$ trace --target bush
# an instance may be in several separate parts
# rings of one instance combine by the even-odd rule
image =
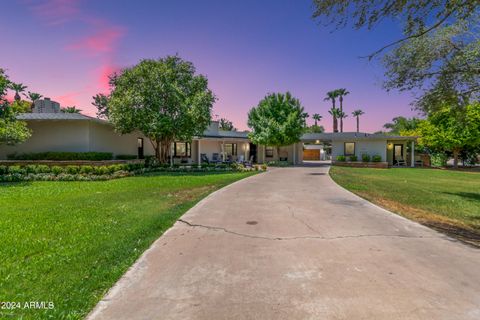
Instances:
[[[341,155],[337,156],[336,160],[341,162],[345,162],[346,161],[346,157],[344,155]]]
[[[442,153],[433,153],[435,154],[431,154],[430,158],[431,166],[434,167],[442,167],[446,166],[448,158],[446,154]]]
[[[92,166],[84,165],[86,166],[81,166],[80,169],[80,173],[83,174],[91,174],[93,171],[94,170]]]
[[[362,154],[362,161],[365,162],[370,162],[371,158],[370,155],[366,154]]]
[[[120,154],[115,156],[115,159],[120,160],[130,160],[137,159],[137,155]]]
[[[35,166],[36,168],[35,172],[36,174],[45,173],[49,173],[51,172],[51,168],[47,165],[39,165]]]
[[[106,152],[43,152],[41,153],[31,153],[15,154],[11,154],[7,155],[7,159],[12,160],[53,160],[58,161],[81,160],[99,161],[104,160],[113,160],[113,154]]]
[[[267,169],[267,165],[266,164],[262,164],[261,167],[263,171],[266,171]]]
[[[93,173],[96,175],[105,175],[110,173],[109,168],[106,166],[95,166],[93,170]]]
[[[8,173],[8,167],[3,165],[1,165],[0,168],[0,175],[3,175]]]
[[[65,172],[69,174],[76,174],[80,172],[80,167],[78,166],[68,165],[70,166],[65,167]]]
[[[373,155],[372,158],[372,162],[381,162],[382,160],[381,156],[379,155]]]
[[[26,173],[26,169],[15,165],[16,166],[11,166],[8,168],[8,172],[11,174],[19,174],[21,175]]]
[[[349,157],[349,161],[356,162],[358,159],[356,155],[353,155]]]
[[[51,168],[51,172],[56,175],[58,175],[64,172],[64,169],[62,167],[58,166],[52,166]]]

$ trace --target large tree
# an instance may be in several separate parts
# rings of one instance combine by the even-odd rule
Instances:
[[[261,100],[257,106],[252,108],[248,114],[248,125],[251,129],[249,136],[253,143],[261,145],[276,147],[278,156],[280,147],[290,145],[299,141],[301,136],[306,131],[306,119],[308,116],[298,99],[295,98],[288,92],[284,94],[278,93],[268,94],[265,98]]]
[[[342,112],[342,117],[340,117],[340,132],[343,132],[343,119],[346,118],[346,113],[344,113],[343,108],[343,101],[344,97],[350,93],[350,92],[346,90],[348,89],[342,88],[335,90],[339,99],[339,107],[341,114]]]
[[[332,1],[327,0],[313,0],[315,9],[313,17],[321,22],[334,25],[338,28],[351,24],[357,29],[365,28],[374,29],[383,21],[389,19],[401,23],[403,36],[392,40],[368,55],[368,59],[381,58],[386,68],[386,80],[384,84],[386,89],[410,90],[414,89],[417,94],[416,107],[427,114],[441,107],[447,101],[452,107],[461,107],[480,96],[480,48],[478,14],[480,4],[479,0],[450,0],[446,1],[408,0],[367,1],[361,0]]]
[[[480,103],[476,102],[468,105],[464,107],[458,108],[445,107],[430,115],[428,119],[420,122],[417,129],[421,136],[421,143],[433,151],[442,152],[452,152],[454,159],[454,167],[458,167],[458,158],[462,151],[473,149],[478,149],[480,146]]]
[[[11,87],[11,83],[8,78],[3,69],[0,68],[0,144],[8,144],[10,145],[22,142],[29,138],[31,134],[25,122],[19,121],[16,119],[17,113],[10,103],[6,98],[7,90]],[[18,103],[19,101],[14,102]]]
[[[219,121],[219,128],[220,130],[229,131],[236,131],[236,129],[233,124],[234,123],[226,118],[221,118]]]
[[[359,117],[363,115],[364,113],[365,112],[360,109],[359,109],[352,111],[352,115],[356,118],[356,131],[359,132]]]
[[[331,116],[332,114],[333,124],[333,132],[338,132],[338,118],[341,118],[342,116],[342,114],[338,108],[333,107],[328,111]]]
[[[412,131],[416,130],[418,126],[422,120],[416,117],[408,118],[401,116],[399,116],[392,119],[392,122],[386,123],[383,127],[388,130],[388,133],[394,135],[401,135],[402,133],[403,132]]]
[[[210,123],[212,106],[215,100],[215,96],[209,88],[207,78],[202,75],[197,75],[193,64],[176,56],[168,56],[157,60],[145,59],[133,67],[124,69],[120,74],[111,77],[112,90],[108,98],[107,108],[109,121],[113,124],[117,131],[123,134],[138,130],[148,137],[160,162],[167,163],[172,141],[190,141],[195,135],[201,135]]]

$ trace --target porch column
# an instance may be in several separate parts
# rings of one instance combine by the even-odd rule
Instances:
[[[293,163],[295,166],[296,162],[296,143],[294,143],[293,146]]]
[[[244,151],[244,161],[248,161],[249,160],[248,157],[248,143],[244,143],[243,145]]]
[[[197,148],[198,149],[197,152],[197,158],[198,162],[197,163],[200,167],[201,163],[201,140],[199,139],[200,140],[196,140],[198,141]]]
[[[414,155],[415,151],[414,149],[415,143],[413,139],[411,142],[411,167],[415,167],[415,159]]]

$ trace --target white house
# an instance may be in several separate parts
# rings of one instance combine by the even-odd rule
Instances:
[[[251,159],[255,162],[260,163],[276,160],[286,160],[292,163],[299,164],[303,162],[304,149],[314,149],[314,145],[321,145],[324,153],[327,145],[332,147],[328,151],[334,161],[340,154],[348,157],[354,155],[360,160],[364,153],[372,156],[377,155],[381,157],[381,161],[387,165],[393,165],[399,162],[414,166],[414,152],[407,153],[408,143],[412,151],[416,137],[392,136],[381,134],[353,133],[308,133],[303,135],[298,143],[280,148],[278,153],[276,148],[270,146],[256,145],[251,142],[246,131],[220,131],[218,122],[213,121],[202,136],[196,137],[191,141],[178,141],[173,144],[171,156],[173,161],[179,163],[200,163],[204,160],[210,161],[228,159],[235,161],[247,160]],[[154,150],[148,139],[139,132],[122,135],[116,133],[112,125],[106,121],[80,114],[70,113],[25,113],[18,116],[19,120],[26,121],[32,132],[32,137],[23,143],[12,146],[0,145],[0,159],[7,159],[8,154],[30,153],[51,151],[92,152],[110,152],[116,155],[135,155],[141,158],[145,156],[154,154]]]

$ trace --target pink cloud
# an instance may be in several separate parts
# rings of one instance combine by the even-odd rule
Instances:
[[[82,92],[69,92],[62,95],[52,97],[52,100],[59,102],[62,107],[69,106],[78,106],[78,96],[82,94]]]
[[[104,29],[100,30],[94,34],[85,37],[71,44],[66,47],[67,50],[78,50],[92,56],[100,54],[104,54],[113,52],[115,46],[124,33],[123,29],[118,27],[105,27]]]
[[[79,0],[51,0],[35,1],[27,0],[25,2],[28,8],[32,11],[34,15],[38,16],[48,24],[53,25],[63,24],[79,15],[80,11],[78,6]]]
[[[105,94],[109,92],[110,88],[109,83],[109,76],[116,72],[120,71],[120,68],[116,66],[109,64],[105,64],[98,68],[96,72],[97,76],[97,81],[100,92]]]

